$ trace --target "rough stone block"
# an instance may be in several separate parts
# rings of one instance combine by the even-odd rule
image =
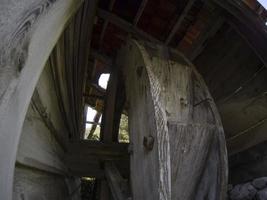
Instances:
[[[255,196],[257,192],[256,188],[250,183],[245,183],[247,184],[240,184],[235,186],[229,193],[230,199],[233,200],[252,200]]]

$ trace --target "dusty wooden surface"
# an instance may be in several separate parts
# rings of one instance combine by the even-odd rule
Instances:
[[[187,199],[225,199],[225,195],[227,182],[227,155],[225,145],[224,133],[216,107],[202,79],[193,66],[179,54],[163,47],[149,44],[142,44],[135,41],[130,41],[121,51],[118,58],[118,65],[125,68],[126,86],[126,92],[130,107],[129,110],[129,117],[130,141],[133,146],[133,150],[131,158],[131,181],[133,196],[134,199],[142,200],[157,199]]]
[[[64,150],[66,143],[68,137],[78,138],[82,137],[79,133],[83,122],[82,118],[83,98],[82,98],[89,54],[90,36],[96,8],[92,5],[97,1],[86,1],[83,5],[82,0],[36,0],[38,1],[24,0],[21,1],[13,0],[8,1],[0,0],[0,70],[0,140],[0,156],[1,160],[0,167],[0,199],[10,200],[12,196],[13,175],[15,166],[16,156],[24,119],[33,93],[41,73],[54,46],[58,43],[52,55],[48,61],[53,72],[52,80],[47,83],[48,89],[51,84],[55,84],[55,91],[44,89],[42,85],[39,91],[40,99],[36,98],[37,115],[39,114],[44,124],[35,122],[32,126],[25,126],[32,132],[37,131],[41,127],[45,128],[41,131],[51,134],[54,141]],[[49,142],[45,138],[42,142],[28,136],[23,138],[21,148],[21,153],[18,157],[20,164],[33,165],[29,166],[55,173],[62,173],[62,164],[55,159],[53,163],[54,156],[53,152],[49,157]],[[32,142],[36,146],[40,145],[44,147],[43,151],[34,151],[23,142]],[[70,20],[82,4],[80,11]],[[69,25],[61,38],[60,37],[68,23]],[[50,96],[47,99],[42,97],[46,95]]]

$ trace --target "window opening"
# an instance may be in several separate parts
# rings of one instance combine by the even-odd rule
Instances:
[[[128,116],[124,114],[121,115],[119,130],[119,142],[122,143],[129,143],[129,137],[128,122]]]
[[[95,140],[99,140],[100,138],[100,125],[101,123],[102,113],[101,113],[95,109],[89,106],[87,108],[86,123],[86,127],[85,132],[84,139]]]
[[[108,82],[110,77],[110,74],[108,73],[104,73],[102,74],[101,74],[98,81],[98,85],[104,89],[108,88],[107,87]]]

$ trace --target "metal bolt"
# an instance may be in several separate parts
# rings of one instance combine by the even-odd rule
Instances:
[[[149,151],[151,151],[153,148],[154,144],[154,140],[153,136],[145,136],[143,140],[143,144],[145,148]]]

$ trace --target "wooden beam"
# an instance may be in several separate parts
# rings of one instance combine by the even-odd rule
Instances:
[[[129,191],[127,183],[128,182],[124,179],[123,179],[119,172],[119,171],[116,166],[113,162],[106,162],[105,165],[105,175],[108,183],[114,200],[127,200],[129,197]]]
[[[44,106],[39,95],[39,93],[37,89],[36,89],[33,94],[32,98],[32,102],[31,102],[33,106],[36,110],[40,116],[40,117],[45,125],[54,136],[57,142],[61,147],[65,152],[66,150],[67,137],[63,137],[57,130],[50,116],[50,113],[48,113],[45,104]]]
[[[86,121],[86,124],[98,125],[102,125],[100,123],[92,121]]]
[[[73,176],[82,177],[90,177],[99,179],[103,179],[100,181],[105,181],[105,172],[103,168],[103,163],[97,162],[99,161],[91,160],[90,158],[84,157],[82,158],[78,155],[75,156],[66,158],[66,164],[69,170],[69,174]],[[117,161],[118,163],[119,170],[123,176],[128,176],[129,172],[129,160],[125,161],[126,160],[124,160]]]
[[[156,43],[163,43],[149,34],[137,28],[132,24],[131,24],[125,20],[109,12],[99,8],[97,12],[99,17],[104,18],[102,19],[107,20],[115,25],[119,27],[125,31],[132,34],[135,37],[141,39],[150,41]]]
[[[128,144],[122,143],[104,143],[99,141],[83,140],[78,141],[71,141],[68,147],[68,152],[66,155],[65,159],[69,169],[72,174],[78,176],[88,176],[98,178],[104,178],[104,171],[101,163],[107,161],[114,161],[119,162],[121,165],[120,171],[121,169],[125,175],[128,173],[128,165],[129,161],[128,148]]]
[[[112,64],[113,60],[114,59],[110,57],[99,51],[95,49],[92,49],[90,52],[91,56],[107,65],[108,66],[110,67]]]
[[[113,65],[113,70],[110,75],[110,77],[107,88],[107,92],[105,101],[104,112],[102,118],[102,124],[100,133],[100,137],[102,141],[107,142],[116,142],[116,136],[112,134],[113,132],[113,127],[115,111],[115,107],[117,91],[118,79],[118,67]]]
[[[181,14],[174,26],[170,33],[165,41],[165,44],[168,45],[170,43],[178,29],[179,29],[186,16],[190,10],[192,6],[196,0],[189,0],[187,3],[187,4]]]
[[[107,27],[109,22],[108,20],[105,20],[104,23],[100,36],[99,45],[101,48],[103,41],[106,30]],[[111,12],[114,6],[116,0],[111,0],[109,6],[108,10]]]
[[[135,16],[133,23],[134,26],[137,26],[139,20],[142,15],[143,12],[145,8],[148,1],[149,0],[142,0],[136,15]]]
[[[266,67],[267,65],[267,29],[265,23],[250,9],[241,1],[234,0],[228,1],[230,0],[212,0],[226,12],[226,16],[229,23],[244,39],[249,45],[264,64]]]

